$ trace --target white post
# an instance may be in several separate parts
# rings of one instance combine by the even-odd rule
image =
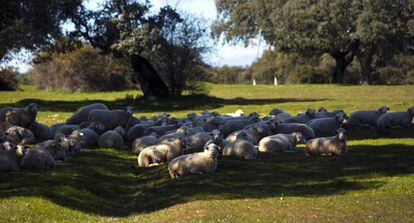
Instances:
[[[254,77],[253,82],[253,86],[256,86],[256,81]]]
[[[278,81],[276,75],[274,78],[274,85],[277,86],[278,85]]]

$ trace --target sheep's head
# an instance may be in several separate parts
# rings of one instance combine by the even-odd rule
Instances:
[[[264,127],[256,124],[251,127],[255,132],[257,132],[258,134],[262,134],[266,132],[265,128],[262,128]]]
[[[27,111],[31,113],[36,115],[38,110],[38,107],[36,103],[31,103],[26,107],[26,111]]]
[[[296,143],[301,144],[306,144],[307,140],[305,136],[300,132],[296,132],[292,133],[292,135],[293,136]]]
[[[193,112],[191,112],[187,114],[187,118],[192,121],[194,121],[197,116],[197,114]]]
[[[328,110],[326,108],[322,107],[321,106],[318,110],[318,112],[327,112]]]
[[[187,135],[188,133],[188,129],[189,131],[188,127],[184,126],[181,127],[175,132],[183,135]]]
[[[315,116],[315,110],[313,109],[307,109],[305,113],[306,115],[312,118]]]
[[[407,110],[413,117],[414,115],[414,106],[409,108]]]
[[[238,109],[234,114],[236,115],[234,116],[244,116],[244,113],[242,109]]]
[[[209,143],[204,146],[204,152],[210,154],[210,157],[213,159],[217,158],[219,150],[220,150],[219,146],[215,145],[217,144],[211,143]]]
[[[345,136],[346,130],[342,128],[339,128],[338,130],[337,128],[336,135],[339,140],[344,142],[345,140],[346,142],[346,134]]]
[[[18,144],[20,145],[17,145],[15,149],[16,149],[16,153],[18,157],[22,157],[25,153],[26,151],[26,147],[24,145]]]
[[[10,142],[5,142],[1,144],[1,149],[4,150],[11,150],[15,148],[14,144],[13,144]]]
[[[218,143],[222,141],[224,139],[224,135],[218,130],[216,129],[214,130],[213,130],[211,134],[212,134],[212,139],[214,143]]]
[[[335,115],[335,119],[338,125],[341,125],[342,124],[344,120],[348,118],[346,114],[343,112],[341,112]]]
[[[242,131],[236,134],[236,140],[247,140],[249,137],[247,133],[243,131]]]
[[[378,111],[380,114],[383,114],[387,112],[388,110],[389,112],[389,108],[385,106],[383,106],[379,108]]]
[[[269,112],[269,115],[274,116],[279,115],[277,114],[283,113],[283,110],[278,108],[275,108]]]
[[[120,126],[118,126],[113,130],[115,131],[123,137],[126,135],[126,132],[124,128]]]

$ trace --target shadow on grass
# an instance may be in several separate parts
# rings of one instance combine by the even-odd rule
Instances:
[[[385,146],[358,146],[352,147],[348,155],[341,157],[306,157],[302,154],[265,155],[261,154],[258,160],[249,161],[225,157],[219,157],[217,172],[213,175],[195,175],[176,180],[170,179],[166,165],[152,168],[140,169],[136,167],[135,158],[126,152],[114,150],[106,150],[92,149],[86,150],[79,156],[59,165],[52,171],[23,171],[5,174],[0,174],[0,198],[5,198],[13,196],[32,196],[43,197],[58,204],[72,209],[103,216],[112,216],[119,217],[126,216],[136,213],[144,213],[159,210],[173,205],[195,200],[251,198],[260,198],[286,196],[327,196],[346,193],[350,191],[369,190],[378,188],[385,183],[379,177],[409,174],[414,173],[414,148],[404,145],[397,144]]]
[[[0,107],[22,107],[34,102],[38,104],[40,111],[63,112],[73,112],[82,106],[98,102],[106,104],[110,108],[124,108],[127,106],[133,106],[136,112],[168,112],[184,110],[207,110],[216,109],[228,105],[261,105],[290,102],[314,102],[328,100],[326,99],[304,99],[292,98],[270,99],[250,99],[242,98],[226,99],[205,95],[188,95],[184,96],[178,96],[160,99],[157,99],[142,101],[134,99],[124,98],[110,101],[102,100],[90,100],[86,99],[81,101],[64,101],[58,100],[54,101],[50,100],[34,99],[25,99],[21,100],[16,103],[8,103],[0,104]]]

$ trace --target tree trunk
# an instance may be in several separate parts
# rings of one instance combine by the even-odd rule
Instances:
[[[147,59],[141,56],[137,55],[132,55],[130,58],[132,67],[134,72],[133,80],[140,83],[140,86],[145,98],[150,97],[166,97],[170,96],[169,90],[154,68]]]
[[[372,83],[372,79],[371,77],[372,69],[371,64],[373,56],[372,50],[370,49],[366,49],[368,50],[365,50],[358,55],[358,59],[360,64],[361,70],[361,85],[368,85]]]
[[[343,83],[344,79],[345,70],[353,60],[355,56],[356,55],[352,52],[345,52],[345,53],[338,51],[334,51],[336,52],[331,52],[330,55],[334,58],[336,63],[335,66],[334,70],[332,74],[331,81],[333,83]]]

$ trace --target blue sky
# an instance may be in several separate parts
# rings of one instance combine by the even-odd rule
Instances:
[[[242,43],[234,45],[225,43],[222,41],[215,46],[217,47],[214,53],[208,56],[206,59],[208,63],[216,66],[227,65],[237,65],[244,66],[249,65],[258,57],[262,54],[264,48],[266,47],[264,43],[259,43],[259,41],[254,41],[246,49]],[[214,0],[151,0],[150,2],[153,6],[152,10],[157,11],[161,6],[169,5],[180,10],[186,11],[205,18],[210,24],[217,16]],[[21,57],[14,59],[7,64],[9,65],[18,67],[20,71],[24,72],[30,69],[30,54],[24,53]],[[85,4],[90,8],[96,8],[102,0],[90,0]]]

